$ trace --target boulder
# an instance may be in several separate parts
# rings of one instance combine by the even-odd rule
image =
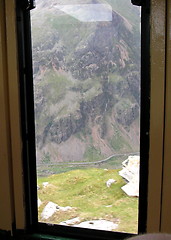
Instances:
[[[73,225],[79,223],[80,223],[80,218],[79,217],[75,217],[77,218],[73,218],[59,223],[62,225]]]
[[[60,211],[68,211],[73,209],[73,208],[69,206],[63,207],[60,206],[52,202],[48,202],[48,203],[43,210],[41,214],[42,219],[47,219],[51,217],[55,212]]]
[[[137,197],[139,196],[139,178],[136,179],[135,177],[134,179],[125,185],[121,188],[128,196]]]
[[[42,203],[40,199],[38,198],[37,202],[38,208],[39,208]]]
[[[119,173],[119,175],[123,177],[127,182],[128,183],[121,188],[128,196],[138,197],[139,195],[139,171],[140,161],[140,157],[136,155],[137,156],[130,156],[122,163],[123,167],[123,168]]]
[[[64,207],[58,206],[57,211],[67,211],[72,210],[72,207],[68,206]]]
[[[48,202],[48,203],[43,210],[41,214],[41,218],[44,219],[48,219],[49,218],[57,211],[58,205],[52,202]]]
[[[43,182],[42,184],[44,189],[45,188],[49,185],[49,182]]]
[[[113,179],[109,179],[106,183],[106,185],[108,188],[111,187],[112,184],[116,182],[117,181]]]
[[[104,220],[90,220],[92,221],[88,221],[82,222],[79,224],[73,226],[79,227],[91,229],[95,229],[102,230],[110,231],[115,230],[118,226],[119,225],[110,221]]]

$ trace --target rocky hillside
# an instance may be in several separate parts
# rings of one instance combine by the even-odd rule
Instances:
[[[35,103],[36,127],[37,155],[38,163],[82,161],[93,161],[100,160],[115,153],[136,152],[139,150],[139,121],[140,77],[140,39],[139,26],[140,20],[139,9],[131,5],[128,1],[122,0],[120,5],[115,1],[86,0],[85,2],[74,0],[70,6],[69,1],[39,0],[37,3],[37,7],[32,13],[33,51],[34,75]]]

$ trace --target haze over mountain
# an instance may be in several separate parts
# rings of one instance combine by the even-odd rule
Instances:
[[[106,1],[96,0],[74,0],[71,5],[70,1],[54,0],[38,0],[36,9],[32,11],[33,58],[34,74],[35,104],[36,128],[37,158],[38,163],[62,162],[79,161],[77,162],[101,160],[116,153],[135,152],[139,151],[139,123],[140,101],[140,9],[132,5],[128,0],[110,0]]]

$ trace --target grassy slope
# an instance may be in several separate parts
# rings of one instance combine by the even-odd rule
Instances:
[[[52,223],[59,223],[66,220],[71,219],[75,217],[80,217],[81,221],[97,219],[104,219],[113,221],[119,223],[119,227],[116,231],[132,232],[136,232],[137,228],[137,217],[138,199],[129,197],[120,189],[125,183],[122,178],[118,174],[118,170],[111,170],[97,169],[96,168],[92,169],[75,170],[60,174],[38,179],[38,185],[40,186],[40,190],[38,191],[39,197],[43,203],[39,210],[39,220],[41,221],[40,213],[49,200],[50,201],[54,202],[60,206],[70,206],[75,208],[68,212],[58,212],[53,215],[47,222]],[[116,179],[114,180],[118,181],[109,188],[106,187],[106,181],[111,178]],[[42,186],[42,182],[47,182],[48,180],[49,184],[48,187],[44,188]]]
[[[107,2],[112,6],[113,10],[114,10],[124,17],[134,25],[139,25],[136,23],[140,22],[140,18],[139,17],[135,12],[136,10],[134,9],[138,8],[137,9],[139,8],[140,10],[140,7],[134,6],[132,5],[131,1],[125,0],[119,0],[121,1],[115,0],[106,0],[106,2]]]

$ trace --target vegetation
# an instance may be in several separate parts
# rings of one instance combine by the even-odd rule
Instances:
[[[47,72],[44,79],[44,82],[43,85],[44,83],[47,89],[48,87],[48,91],[46,91],[46,98],[48,99],[49,103],[50,104],[55,103],[65,95],[67,89],[70,85],[71,84],[67,77],[64,76],[59,74],[60,73],[55,73],[55,72],[51,70]]]
[[[109,3],[113,9],[112,13],[113,15],[111,22],[88,22],[80,21],[64,11],[59,9],[65,7],[59,3],[57,8],[54,0],[50,0],[47,4],[39,0],[38,8],[33,11],[32,15],[33,58],[34,88],[36,133],[37,153],[37,159],[38,163],[52,163],[60,161],[67,162],[69,153],[71,163],[76,160],[90,162],[100,160],[109,156],[109,154],[120,152],[128,152],[132,149],[136,151],[138,147],[138,141],[131,142],[130,139],[134,139],[134,132],[139,126],[134,124],[136,117],[131,109],[134,103],[139,107],[139,102],[137,103],[139,95],[139,69],[138,64],[139,48],[133,42],[136,34],[136,41],[140,46],[139,21],[140,21],[139,10],[128,1],[108,0],[105,4]],[[77,151],[73,150],[72,145],[75,142],[83,148],[79,158]],[[85,4],[93,4],[93,0],[85,0]],[[49,151],[50,157],[50,162],[48,156],[44,156],[44,152]],[[54,166],[50,172],[59,171]],[[96,126],[95,133],[91,130]],[[104,150],[103,144],[108,147]],[[92,142],[89,140],[94,135]],[[79,1],[75,1],[71,4],[75,4]],[[119,130],[115,134],[115,128]]]
[[[131,24],[135,25],[137,28],[138,24],[136,23],[140,22],[140,19],[138,15],[135,11],[135,8],[139,8],[132,5],[133,6],[130,6],[130,2],[126,0],[119,1],[117,0],[107,0],[107,1],[113,8],[113,9],[121,15],[123,16],[131,22]]]
[[[92,168],[94,169],[75,170],[60,174],[38,179],[38,184],[40,188],[38,192],[39,197],[43,203],[42,204],[39,209],[39,221],[42,221],[41,217],[41,213],[46,204],[51,201],[63,207],[70,206],[74,209],[66,212],[58,211],[51,217],[46,222],[55,224],[54,223],[58,224],[63,221],[78,217],[83,221],[89,220],[102,219],[112,221],[119,224],[117,231],[131,232],[136,233],[137,231],[138,199],[136,198],[128,197],[120,188],[126,183],[119,175],[117,170],[112,170],[102,169]],[[106,185],[106,181],[112,178],[117,181],[108,188]],[[49,182],[49,185],[45,188],[43,188],[42,182]]]
[[[131,147],[129,143],[129,142],[124,139],[124,135],[121,130],[117,127],[117,125],[112,124],[112,126],[114,130],[114,134],[110,140],[110,144],[112,148],[113,148],[115,152],[119,153],[119,152],[123,153],[124,151],[128,152],[130,151],[134,151]],[[114,163],[113,163],[114,165],[116,164]]]
[[[51,157],[49,152],[48,152],[44,153],[42,160],[42,163],[47,164],[51,162]]]
[[[87,161],[97,161],[102,159],[103,157],[100,151],[101,150],[96,149],[95,147],[91,145],[92,146],[88,146],[84,154],[84,159]]]
[[[110,158],[109,160],[96,164],[89,162],[87,163],[89,164],[76,164],[78,165],[71,163],[57,163],[43,164],[43,165],[41,164],[37,166],[37,173],[39,177],[43,177],[55,174],[64,173],[73,170],[82,169],[86,169],[92,167],[92,168],[107,169],[117,169],[121,168],[122,164],[122,163],[126,158],[126,156],[124,155],[122,156],[115,156]],[[85,161],[84,163],[86,163]]]
[[[115,72],[116,73],[109,74],[109,81],[115,83],[122,81],[123,81],[123,78],[119,73]]]

